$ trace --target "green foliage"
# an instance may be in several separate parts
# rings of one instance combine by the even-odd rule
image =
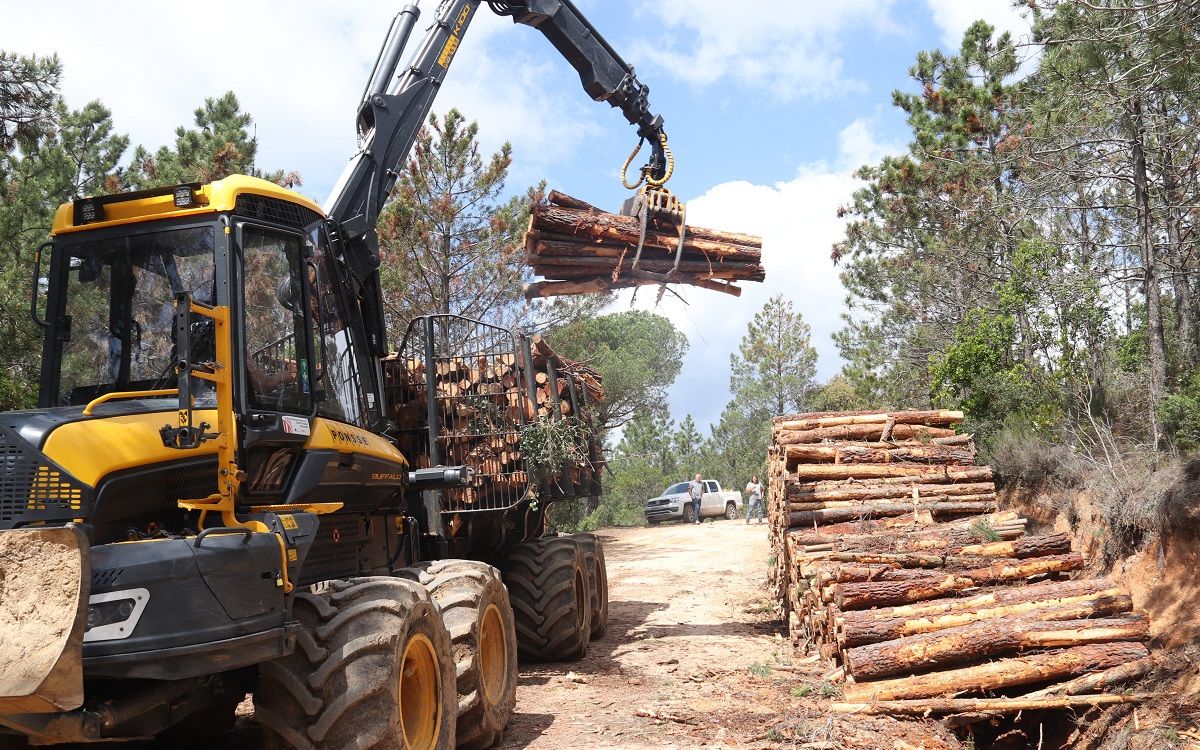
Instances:
[[[876,406],[871,400],[864,397],[856,388],[850,377],[843,372],[835,375],[827,382],[817,387],[812,393],[808,401],[808,409],[815,412],[826,411],[845,411],[864,410]]]
[[[640,413],[650,413],[662,408],[667,401],[666,392],[679,373],[688,345],[687,339],[666,317],[643,311],[632,310],[584,318],[548,331],[546,335],[554,349],[563,356],[585,362],[601,373],[605,390],[605,400],[598,410],[599,423],[608,431],[626,424]]]
[[[587,437],[581,423],[574,418],[554,419],[544,416],[529,423],[520,431],[520,443],[522,454],[526,461],[529,472],[539,481],[559,479],[565,467],[582,464],[587,461]]]
[[[128,145],[128,138],[114,132],[110,111],[95,101],[76,111],[69,110],[56,91],[60,67],[56,58],[21,58],[0,52],[0,247],[8,255],[0,266],[0,358],[7,364],[0,374],[0,409],[31,407],[35,401],[40,367],[40,332],[29,316],[31,266],[34,248],[47,239],[57,205],[74,197],[119,189],[121,172],[117,165]]]
[[[1180,392],[1169,396],[1159,403],[1158,412],[1165,434],[1173,445],[1181,450],[1190,451],[1200,449],[1200,376],[1193,376],[1187,387]]]
[[[811,330],[789,300],[780,294],[770,298],[751,321],[739,347],[739,354],[731,355],[731,389],[746,408],[773,416],[792,411],[804,411],[807,398],[812,389],[816,370],[817,354],[810,341]]]
[[[61,65],[56,55],[48,57],[24,56],[0,50],[0,153],[7,153],[17,149],[27,153],[35,152],[39,140],[52,129],[53,122],[50,114],[58,98],[58,88],[61,75]]]
[[[997,542],[1002,540],[1002,536],[997,532],[984,520],[979,520],[972,524],[970,528],[970,533],[982,541],[987,542]]]
[[[302,181],[298,173],[279,171],[263,173],[255,165],[258,147],[257,138],[251,135],[253,120],[250,114],[242,111],[236,95],[231,90],[218,98],[206,98],[203,105],[194,111],[194,129],[177,127],[174,148],[163,146],[153,154],[140,145],[135,151],[127,177],[128,184],[135,189],[197,181],[204,182],[215,181],[235,173],[264,178],[287,187],[298,187]]]

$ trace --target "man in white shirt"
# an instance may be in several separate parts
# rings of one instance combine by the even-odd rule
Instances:
[[[745,492],[748,497],[746,523],[749,524],[752,515],[757,511],[758,521],[761,525],[763,521],[763,487],[757,475],[753,475],[750,482],[746,485]]]

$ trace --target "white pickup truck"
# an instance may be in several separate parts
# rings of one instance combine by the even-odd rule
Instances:
[[[680,482],[669,486],[660,496],[646,502],[644,510],[647,521],[652,525],[668,520],[683,520],[691,523],[695,520],[693,504],[689,496],[689,482]],[[723,517],[730,520],[738,517],[743,505],[742,494],[738,491],[724,491],[716,480],[702,480],[704,487],[700,512],[701,518],[710,517]]]

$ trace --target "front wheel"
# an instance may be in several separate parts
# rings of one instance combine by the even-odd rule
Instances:
[[[466,560],[439,560],[421,563],[396,572],[424,585],[439,608],[451,639],[451,646],[456,662],[458,705],[456,736],[459,748],[488,748],[495,744],[511,720],[516,698],[517,668],[517,646],[514,618],[507,590],[495,568],[485,563]]]
[[[393,577],[374,576],[335,581],[322,593],[296,593],[292,613],[301,626],[293,654],[262,665],[254,712],[265,730],[264,745],[269,748],[365,748],[390,747],[429,750],[450,750],[455,747],[456,696],[455,667],[449,636],[438,609],[423,586],[415,582]]]
[[[684,519],[685,523],[695,523],[697,519],[696,516],[696,508],[690,503],[684,505]]]

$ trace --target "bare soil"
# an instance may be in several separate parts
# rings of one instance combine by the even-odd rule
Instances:
[[[963,746],[933,722],[904,722],[875,717],[832,718],[823,707],[838,693],[838,687],[821,679],[823,668],[815,663],[794,663],[766,586],[770,565],[766,524],[721,520],[696,526],[683,524],[602,531],[610,585],[610,620],[606,633],[592,644],[586,657],[575,663],[522,664],[514,719],[500,748],[622,748],[773,747],[952,750]]]

